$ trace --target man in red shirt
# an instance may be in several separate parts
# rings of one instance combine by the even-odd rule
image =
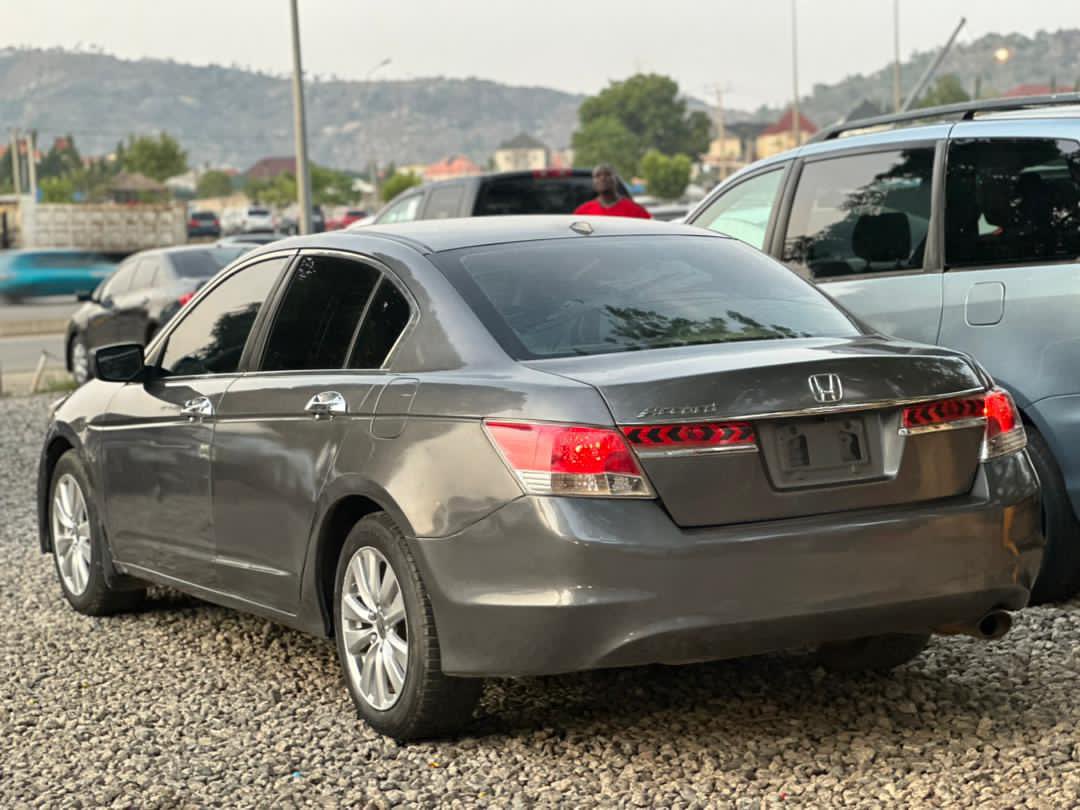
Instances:
[[[600,164],[594,168],[592,175],[594,189],[597,193],[597,198],[584,203],[573,212],[578,215],[617,216],[651,219],[649,212],[631,199],[620,194],[615,172],[610,164]]]

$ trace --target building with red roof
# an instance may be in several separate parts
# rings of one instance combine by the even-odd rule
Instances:
[[[755,152],[758,159],[764,158],[793,148],[806,142],[818,129],[807,117],[800,112],[798,116],[798,139],[795,133],[795,117],[794,110],[789,107],[780,119],[767,127],[757,136],[755,143]]]
[[[456,154],[431,164],[425,167],[423,173],[424,180],[429,182],[465,176],[471,176],[483,173],[483,169],[464,155]]]
[[[296,174],[296,162],[295,157],[289,156],[287,157],[266,157],[259,160],[244,173],[249,180],[271,180],[285,173]]]

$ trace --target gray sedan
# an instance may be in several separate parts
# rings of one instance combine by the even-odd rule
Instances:
[[[135,608],[152,582],[335,639],[347,686],[363,719],[400,740],[452,733],[471,717],[484,675],[521,676],[660,662],[674,664],[813,645],[832,666],[889,668],[916,656],[934,631],[997,639],[1009,629],[1009,612],[1025,606],[1041,554],[1038,486],[1014,404],[973,361],[956,352],[872,335],[807,282],[742,243],[688,227],[617,218],[511,217],[414,223],[290,239],[252,252],[218,274],[146,347],[116,345],[95,352],[96,378],[57,406],[45,439],[39,477],[41,549],[53,555],[63,594],[76,610],[95,616]]]

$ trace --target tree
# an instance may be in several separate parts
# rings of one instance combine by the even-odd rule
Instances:
[[[640,173],[645,179],[648,193],[662,199],[673,200],[681,196],[689,183],[692,165],[691,160],[685,155],[668,156],[655,149],[651,149],[643,156],[640,166]]]
[[[596,122],[610,119],[621,125],[637,144],[632,160],[621,158],[635,168],[648,149],[656,149],[665,154],[697,155],[708,150],[710,123],[707,115],[699,110],[688,114],[685,100],[680,98],[678,84],[668,77],[655,74],[637,74],[621,82],[615,82],[595,96],[586,99],[579,109],[580,126],[574,137],[575,151],[580,135],[589,149],[599,144],[601,133],[617,138],[617,143],[612,143],[609,149],[629,150],[630,140],[607,123],[598,131]],[[582,155],[581,162],[587,166],[591,161]]]
[[[222,197],[230,195],[233,190],[232,178],[225,172],[218,170],[209,170],[201,175],[197,183],[196,196],[200,198]]]
[[[187,156],[185,151],[181,149],[179,143],[166,133],[160,133],[157,138],[146,136],[136,138],[132,137],[123,152],[123,168],[128,171],[141,173],[160,182],[187,171]]]
[[[343,205],[353,202],[356,196],[352,190],[353,180],[348,174],[311,163],[311,179],[312,197],[314,204],[323,205]]]
[[[420,177],[410,172],[395,172],[382,186],[380,190],[380,195],[384,201],[389,201],[403,191],[414,186],[419,185],[422,181]]]
[[[69,176],[54,176],[42,178],[39,184],[43,201],[47,203],[68,203],[72,202],[75,190],[75,184]]]
[[[954,74],[947,74],[938,78],[932,87],[916,104],[916,108],[924,108],[962,102],[970,100],[969,94],[965,91],[959,78]]]
[[[606,116],[591,121],[573,134],[572,145],[575,155],[575,164],[591,167],[601,163],[611,163],[620,175],[626,178],[632,177],[640,160],[641,150],[639,141],[616,117]]]
[[[73,136],[69,135],[55,139],[52,145],[37,166],[37,173],[39,178],[60,177],[70,173],[77,172],[83,168],[81,157],[75,145]]]

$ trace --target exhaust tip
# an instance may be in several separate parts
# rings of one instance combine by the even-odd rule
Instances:
[[[987,640],[996,640],[1008,633],[1012,626],[1012,620],[1011,616],[1008,612],[1000,610],[988,612],[978,623],[977,628],[980,636]]]

